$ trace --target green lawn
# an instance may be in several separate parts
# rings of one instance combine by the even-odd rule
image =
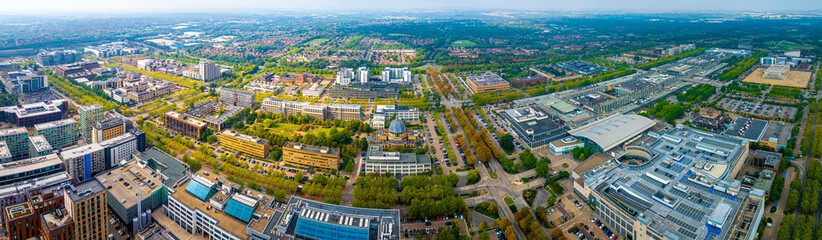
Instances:
[[[297,132],[301,125],[286,123],[276,123],[270,128],[266,128],[266,130],[273,134],[290,137],[296,132]],[[324,132],[325,134],[329,134],[331,128],[319,127],[315,126],[315,129],[309,132],[316,134],[320,132]],[[342,130],[342,128],[338,128],[338,130]]]
[[[809,45],[805,45],[797,43],[786,41],[781,41],[777,42],[775,41],[771,41],[773,42],[768,42],[767,45],[776,47],[780,50],[782,51],[803,50],[808,50],[813,48],[813,46]]]
[[[469,47],[476,46],[476,43],[473,42],[469,40],[457,40],[450,45],[453,47]]]
[[[322,44],[330,40],[326,38],[317,38],[319,39],[314,39],[306,43],[310,45],[313,44],[318,44],[316,45]]]

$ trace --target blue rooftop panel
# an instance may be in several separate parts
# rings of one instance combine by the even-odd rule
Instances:
[[[254,211],[254,208],[241,203],[232,198],[228,202],[226,205],[225,212],[230,215],[247,223],[250,222],[252,216]]]
[[[212,189],[205,186],[196,181],[192,180],[193,181],[190,181],[185,190],[193,195],[203,201],[205,201],[210,198],[211,195],[216,192],[216,189]]]
[[[369,239],[369,229],[363,228],[346,227],[329,223],[323,223],[316,221],[303,218],[298,218],[295,233],[296,234],[316,239],[325,240],[330,240],[332,239],[337,240],[354,240]]]

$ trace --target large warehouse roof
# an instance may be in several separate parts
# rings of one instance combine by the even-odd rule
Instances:
[[[572,130],[568,132],[570,135],[587,138],[599,145],[603,151],[607,151],[620,144],[639,134],[655,125],[655,122],[645,117],[634,114],[628,114],[626,115],[615,115],[599,120],[578,128]]]

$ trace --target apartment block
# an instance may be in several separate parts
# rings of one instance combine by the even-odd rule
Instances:
[[[51,146],[58,149],[62,147],[73,145],[77,143],[78,132],[77,134],[78,126],[77,121],[72,118],[64,119],[40,124],[34,125],[35,133],[44,136]]]

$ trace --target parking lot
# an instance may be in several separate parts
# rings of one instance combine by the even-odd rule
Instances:
[[[726,98],[718,101],[718,106],[726,110],[735,112],[746,113],[767,118],[773,118],[773,117],[785,119],[794,119],[798,110],[796,107],[782,106],[764,103],[757,103]]]

